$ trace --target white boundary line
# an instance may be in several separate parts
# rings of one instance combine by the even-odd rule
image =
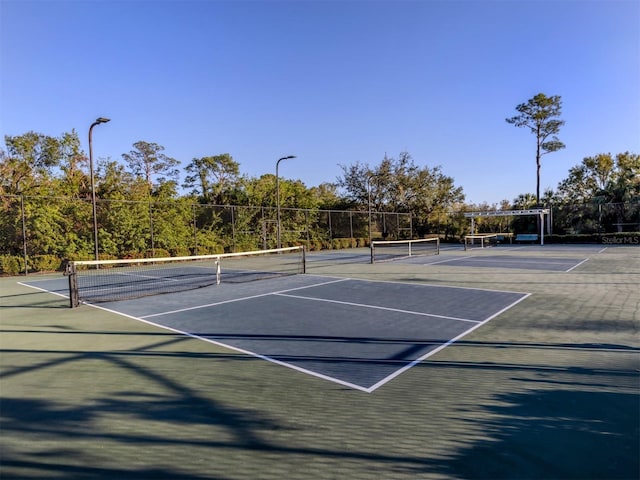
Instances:
[[[583,264],[589,260],[589,258],[587,258],[565,271],[565,273],[570,272],[574,269],[578,267]]]
[[[563,262],[565,264],[574,259],[555,259],[559,261],[551,261],[554,259],[537,259],[533,258],[521,259],[499,259],[484,257],[475,257],[472,261],[475,263],[483,263],[510,264],[522,265],[522,269],[531,269],[530,265],[547,265],[562,266]],[[565,272],[569,270],[549,270],[550,272],[557,271]],[[494,268],[500,268],[497,264]],[[574,262],[574,268],[577,266]]]
[[[424,265],[434,265],[451,262],[454,261],[468,259],[473,258],[475,257],[470,256],[467,256],[463,257],[454,257],[447,259],[434,262],[430,262]]]
[[[21,282],[17,282],[17,284],[47,293],[59,296],[63,298],[69,298],[68,295],[65,295],[54,291],[48,290],[28,284]],[[55,280],[54,278],[51,278],[47,279],[36,279],[33,281],[46,281]]]

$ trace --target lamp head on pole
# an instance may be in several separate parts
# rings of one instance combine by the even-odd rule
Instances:
[[[287,155],[289,156],[285,156],[278,159],[276,163],[276,183],[277,181],[277,175],[279,163],[284,160],[298,158],[294,155]]]
[[[100,117],[96,119],[95,123],[97,124],[106,123],[110,121],[110,118]]]

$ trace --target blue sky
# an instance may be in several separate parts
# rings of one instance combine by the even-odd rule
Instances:
[[[384,156],[408,151],[419,166],[440,166],[464,190],[468,202],[497,202],[535,191],[535,138],[529,131],[507,124],[504,119],[517,114],[515,107],[539,93],[562,96],[564,125],[559,136],[568,148],[543,157],[541,186],[554,188],[584,157],[607,152],[640,152],[640,1],[415,0],[177,1],[112,1],[0,0],[1,79],[0,135],[18,135],[32,130],[56,137],[75,128],[88,152],[87,127],[100,115],[113,120],[93,130],[93,157],[119,159],[139,140],[158,143],[185,166],[194,158],[229,152],[240,165],[242,173],[254,176],[275,172],[275,162],[280,156],[295,155],[299,158],[279,164],[281,177],[302,180],[308,187],[335,180],[343,173],[339,166],[359,162],[377,165]]]

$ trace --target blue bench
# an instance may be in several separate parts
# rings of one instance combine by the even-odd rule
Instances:
[[[516,242],[520,241],[525,242],[537,242],[539,238],[539,234],[517,234],[516,239],[515,237]]]

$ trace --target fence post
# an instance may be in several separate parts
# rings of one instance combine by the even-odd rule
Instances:
[[[231,214],[232,232],[232,251],[236,253],[236,244],[235,225],[235,217],[234,212],[235,208],[234,206],[230,206],[231,210]]]
[[[398,212],[396,215],[396,240],[400,240],[400,215]],[[411,244],[409,244],[409,248],[411,248]]]
[[[151,252],[152,258],[155,257],[154,238],[153,218],[152,203],[151,199],[149,199],[149,218],[150,232],[151,248]]]
[[[384,212],[382,212],[382,216],[383,234],[383,240],[386,240],[388,235],[388,233],[386,221],[386,213]]]
[[[24,270],[25,276],[28,275],[28,263],[27,250],[26,227],[26,219],[24,201],[24,195],[20,193],[21,208],[22,230],[23,244],[24,266]]]
[[[262,228],[263,246],[263,250],[267,250],[267,230],[265,216],[264,207],[265,206],[261,207],[261,222]]]
[[[307,248],[310,248],[309,244],[310,242],[309,221],[308,216],[309,211],[305,209],[304,211],[305,215],[305,231],[307,243]]]
[[[353,212],[351,211],[349,211],[349,217],[350,229],[350,233],[349,238],[351,239],[355,238],[353,232]]]
[[[192,204],[193,218],[193,234],[194,242],[193,255],[197,255],[198,246],[197,241],[197,225],[196,208],[196,204]]]

